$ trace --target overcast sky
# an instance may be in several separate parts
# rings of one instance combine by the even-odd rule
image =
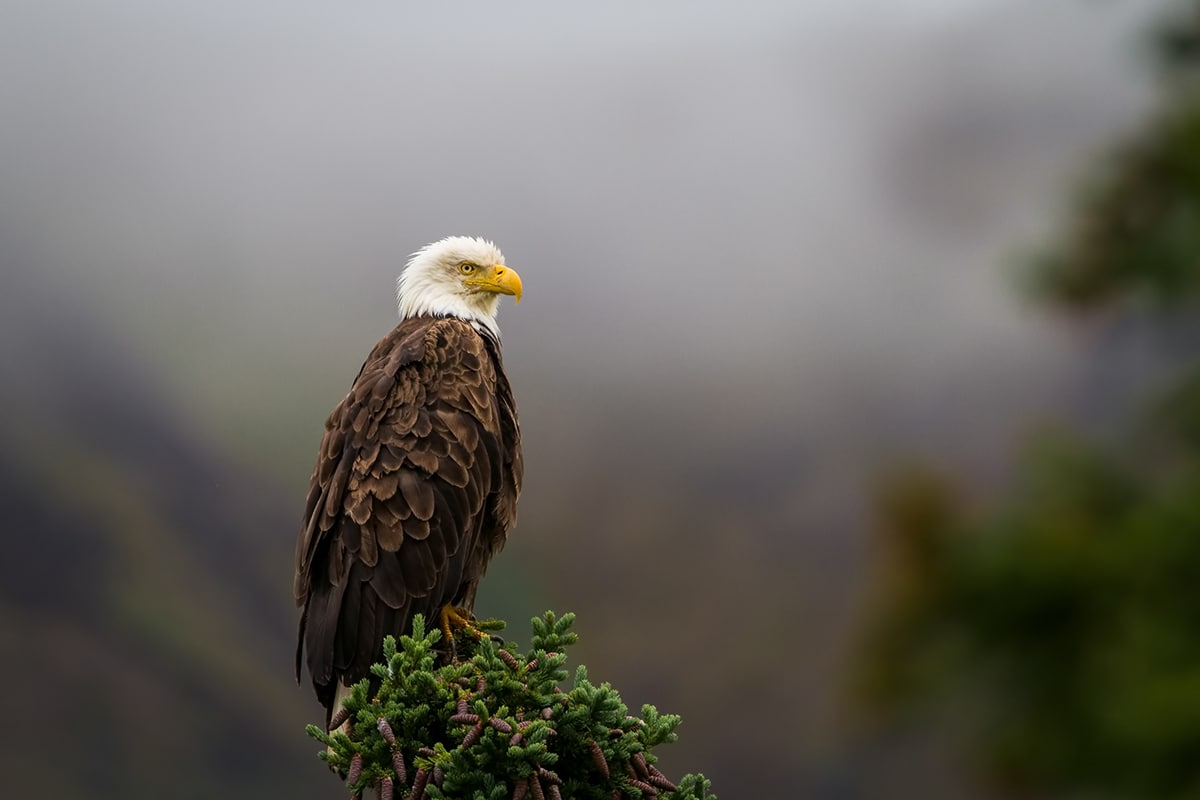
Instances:
[[[632,368],[723,385],[735,374],[783,387],[828,382],[831,372],[937,370],[1002,353],[1037,360],[1056,350],[1014,301],[1006,260],[1050,228],[1073,177],[1145,108],[1149,94],[1136,55],[1135,22],[1157,4],[975,0],[846,1],[733,3],[685,2],[407,4],[30,0],[6,3],[0,23],[0,203],[11,270],[36,263],[41,283],[109,312],[110,323],[141,356],[191,364],[199,382],[232,381],[250,342],[268,363],[301,362],[308,372],[353,364],[394,321],[393,281],[408,252],[445,234],[464,233],[493,237],[526,279],[526,302],[501,314],[512,369],[550,376]]]

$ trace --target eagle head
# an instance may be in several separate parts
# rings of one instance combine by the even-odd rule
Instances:
[[[418,316],[453,316],[483,325],[497,334],[496,317],[501,295],[513,295],[518,303],[522,293],[522,282],[517,272],[505,265],[502,253],[493,243],[480,238],[460,236],[452,236],[427,245],[411,256],[397,282],[398,308],[402,319]]]

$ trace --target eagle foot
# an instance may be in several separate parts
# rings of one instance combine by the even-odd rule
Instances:
[[[445,641],[449,648],[451,661],[457,661],[457,652],[455,642],[456,638],[455,634],[456,630],[468,633],[477,640],[488,638],[489,634],[477,627],[475,623],[478,622],[471,612],[464,608],[448,605],[442,608],[439,617],[441,630]]]

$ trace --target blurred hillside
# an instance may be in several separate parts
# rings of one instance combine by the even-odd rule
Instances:
[[[283,13],[263,3],[153,4],[109,3],[11,2],[0,25],[0,264],[0,377],[3,496],[13,510],[0,594],[6,683],[14,719],[34,733],[4,751],[0,795],[43,789],[57,796],[329,796],[338,785],[324,776],[301,726],[317,716],[308,690],[293,686],[290,575],[295,528],[322,421],[393,318],[392,280],[410,250],[450,232],[493,236],[526,281],[526,301],[502,312],[507,368],[518,395],[528,455],[519,529],[485,581],[479,609],[521,623],[547,607],[579,612],[580,658],[634,705],[649,701],[685,720],[663,768],[721,778],[754,774],[768,796],[883,797],[899,782],[932,797],[971,796],[929,735],[854,742],[839,695],[868,556],[865,486],[895,456],[917,450],[985,489],[1005,482],[1016,438],[1044,419],[1078,417],[1103,426],[1164,369],[1154,350],[1120,329],[1067,330],[1016,305],[1003,264],[1057,221],[1063,187],[1093,152],[1139,117],[1150,101],[1134,48],[1146,5],[903,2],[882,16],[854,5],[761,3],[746,8],[614,5],[587,18],[551,3],[523,3],[502,14],[481,5],[470,19],[374,4],[351,12],[309,2]],[[786,698],[753,677],[772,663],[792,677]]]
[[[286,678],[294,612],[280,585],[285,576],[280,549],[283,538],[262,533],[289,530],[296,522],[289,496],[213,448],[169,402],[158,380],[115,348],[111,337],[87,307],[66,308],[43,288],[35,289],[21,270],[10,270],[4,300],[4,354],[0,375],[5,420],[0,429],[0,499],[5,509],[5,556],[0,562],[0,644],[7,681],[6,717],[17,721],[18,736],[0,756],[7,793],[28,786],[57,797],[108,796],[210,797],[235,780],[247,794],[283,787],[303,795],[305,781],[268,765],[297,761],[297,748],[287,737],[308,719]],[[6,266],[19,265],[20,253],[5,250]],[[254,745],[253,758],[239,741],[244,737]]]

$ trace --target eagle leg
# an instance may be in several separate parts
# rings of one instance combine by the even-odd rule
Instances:
[[[465,631],[477,639],[488,638],[488,634],[482,631],[473,624],[475,618],[469,610],[451,605],[446,605],[441,610],[439,615],[441,631],[449,647],[452,661],[457,659],[455,643],[455,630]]]

